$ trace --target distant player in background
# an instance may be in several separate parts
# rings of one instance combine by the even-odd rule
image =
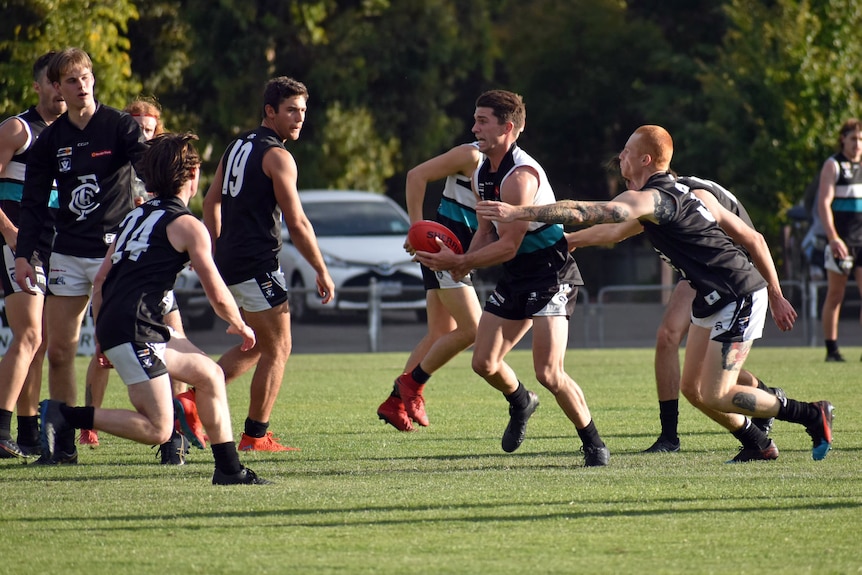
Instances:
[[[817,210],[828,245],[824,253],[824,267],[827,272],[827,292],[822,309],[822,323],[824,340],[826,348],[825,362],[845,362],[838,345],[838,328],[841,306],[845,296],[848,277],[852,275],[856,281],[860,294],[862,294],[862,121],[852,117],[841,126],[839,141],[840,151],[827,159],[822,167],[817,198]]]
[[[5,294],[5,313],[13,336],[0,362],[0,458],[17,457],[34,457],[40,454],[38,427],[38,408],[45,348],[43,337],[43,314],[45,295],[47,291],[45,269],[50,254],[53,232],[53,218],[46,219],[37,255],[31,262],[36,270],[38,290],[31,294],[24,291],[16,284],[14,275],[20,206],[29,151],[43,130],[57,119],[67,109],[63,97],[47,77],[47,67],[55,52],[49,52],[39,57],[33,67],[33,88],[38,98],[37,104],[26,111],[0,123],[0,225],[3,266],[0,276]],[[11,417],[17,404],[18,442],[11,436]],[[56,189],[52,189],[49,201],[54,210],[57,205]]]
[[[423,394],[423,390],[431,375],[474,342],[481,310],[481,306],[469,275],[455,282],[448,271],[435,272],[423,265],[422,271],[426,293],[427,311],[427,332],[410,353],[403,372],[396,380],[389,398],[378,407],[377,415],[400,431],[413,431],[412,420],[423,426],[429,425]],[[457,146],[416,166],[408,172],[406,183],[406,201],[411,224],[423,219],[423,208],[427,183],[445,178],[446,182],[435,219],[455,233],[464,249],[468,249],[477,225],[475,211],[476,195],[471,186],[471,177],[483,158],[476,143]],[[416,252],[407,240],[405,247],[411,254]]]

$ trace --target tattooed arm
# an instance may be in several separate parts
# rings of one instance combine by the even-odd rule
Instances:
[[[563,200],[548,205],[526,205],[514,206],[502,202],[482,201],[477,204],[477,214],[481,217],[495,221],[510,222],[521,220],[536,221],[569,225],[590,225],[608,223],[620,223],[635,220],[646,220],[658,222],[667,206],[660,193],[655,190],[634,191],[630,190],[607,202],[589,201]]]

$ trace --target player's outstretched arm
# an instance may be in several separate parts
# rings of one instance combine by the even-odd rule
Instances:
[[[643,228],[639,221],[633,220],[628,222],[605,224],[598,224],[591,227],[573,232],[568,232],[565,234],[570,252],[571,251],[578,248],[601,245],[608,245],[618,243],[628,238],[641,233]]]
[[[707,207],[719,226],[726,232],[734,242],[745,248],[755,266],[767,282],[770,310],[777,326],[783,331],[791,330],[798,315],[791,303],[783,296],[777,272],[768,246],[763,235],[749,226],[735,214],[725,209],[709,192],[699,190],[694,193]]]

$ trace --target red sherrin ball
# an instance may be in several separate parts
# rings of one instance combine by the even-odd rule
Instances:
[[[412,247],[417,251],[438,252],[440,248],[434,238],[440,238],[445,245],[454,252],[459,254],[463,253],[463,247],[455,234],[445,226],[437,222],[428,220],[423,220],[413,223],[408,231],[408,240]]]

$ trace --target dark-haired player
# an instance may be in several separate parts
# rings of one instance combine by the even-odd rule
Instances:
[[[196,193],[200,175],[200,160],[191,135],[168,134],[156,138],[142,161],[143,174],[155,198],[132,210],[125,218],[97,274],[93,300],[97,336],[104,353],[125,383],[135,411],[89,407],[71,407],[57,400],[44,400],[41,405],[43,450],[49,455],[57,448],[57,438],[68,429],[95,429],[150,445],[167,443],[174,432],[174,410],[170,377],[179,378],[195,387],[198,412],[209,436],[215,462],[213,485],[268,483],[240,464],[233,436],[223,373],[218,365],[187,339],[175,336],[163,320],[170,307],[170,299],[166,297],[183,267],[191,262],[216,313],[229,324],[227,333],[242,336],[242,350],[252,349],[255,343],[255,333],[244,321],[212,260],[210,239],[204,226],[186,207]]]
[[[258,344],[249,354],[234,346],[219,359],[228,383],[255,366],[251,382],[248,414],[239,446],[239,450],[280,452],[294,449],[281,444],[269,429],[271,414],[280,389],[292,345],[286,283],[277,258],[281,245],[281,220],[285,222],[293,244],[317,273],[317,290],[324,304],[332,300],[334,285],[319,249],[314,231],[301,205],[297,189],[297,165],[292,155],[285,147],[284,142],[298,140],[305,118],[308,93],[304,84],[288,77],[270,79],[264,90],[261,125],[239,137],[228,145],[204,201],[204,220],[215,246],[215,260],[245,319],[259,336]]]
[[[455,279],[465,276],[474,268],[502,264],[504,274],[487,300],[479,322],[472,363],[473,369],[508,400],[510,418],[500,443],[505,452],[514,452],[525,439],[527,422],[539,404],[538,396],[523,385],[504,358],[531,328],[534,376],[555,398],[556,402],[574,426],[581,441],[585,466],[603,466],[609,464],[610,452],[598,433],[581,387],[566,373],[564,364],[569,318],[574,308],[578,287],[583,284],[578,268],[568,249],[562,226],[520,222],[497,224],[481,218],[470,249],[460,256],[444,246],[436,253],[417,251],[419,261],[433,270],[449,270]],[[544,169],[516,144],[525,124],[525,107],[520,95],[504,90],[491,90],[480,95],[476,102],[472,132],[486,158],[473,176],[473,185],[480,198],[528,206],[554,203],[555,196]]]

